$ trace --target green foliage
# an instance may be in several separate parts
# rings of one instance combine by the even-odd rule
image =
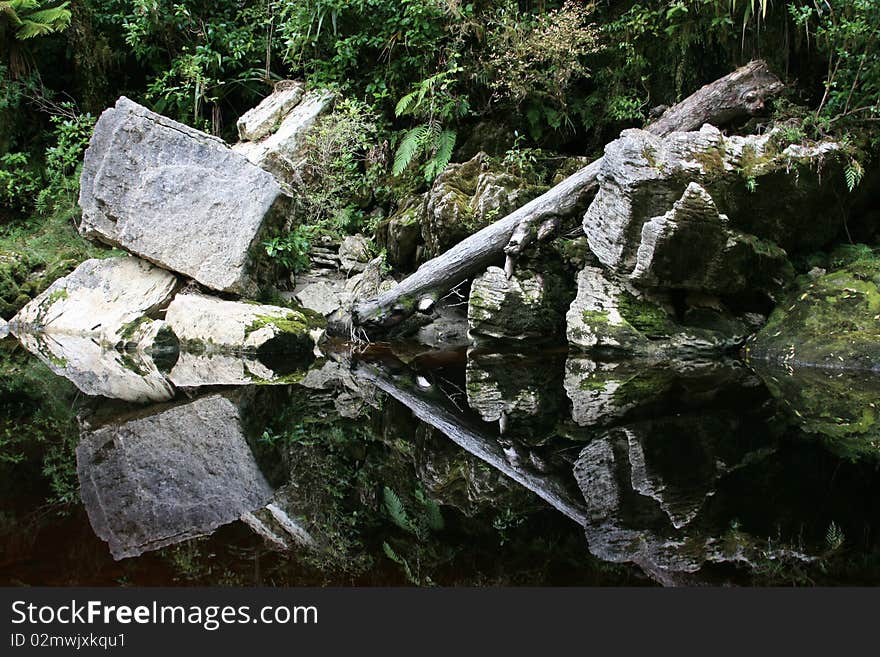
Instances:
[[[135,0],[122,6],[115,6],[108,20],[124,32],[126,44],[137,61],[150,73],[145,98],[155,110],[195,126],[219,134],[224,128],[222,109],[225,104],[242,97],[252,102],[261,83],[269,78],[273,8],[277,3],[202,2],[198,0]]]
[[[72,206],[78,194],[80,173],[83,154],[88,145],[96,119],[89,114],[78,114],[69,103],[61,106],[67,110],[67,115],[53,115],[51,119],[55,144],[47,148],[45,153],[46,175],[46,186],[37,196],[35,204],[38,211],[44,214],[54,208],[62,199]]]
[[[20,40],[32,39],[36,37],[62,31],[69,26],[71,19],[71,13],[68,8],[70,3],[66,1],[51,7],[53,3],[36,0],[1,0],[0,5],[0,24],[7,23],[14,31],[15,37]]]
[[[595,11],[595,4],[569,1],[561,8],[533,18],[521,16],[509,11],[500,11],[494,19],[487,38],[486,74],[494,101],[525,112],[532,135],[539,139],[546,126],[556,130],[574,127],[573,112],[583,99],[573,95],[574,87],[591,76],[586,58],[599,50],[599,29],[591,22]]]
[[[0,206],[17,213],[27,212],[33,205],[35,197],[42,186],[42,177],[32,167],[30,159],[26,153],[14,152],[0,155]]]
[[[455,92],[457,77],[464,69],[452,63],[448,68],[417,83],[409,93],[400,98],[395,108],[396,117],[409,116],[425,121],[404,132],[397,148],[391,173],[399,177],[416,159],[423,158],[422,174],[427,182],[431,182],[444,169],[451,159],[457,136],[454,130],[444,129],[443,125],[465,116],[470,108],[467,98]]]
[[[867,130],[873,122],[880,121],[880,3],[872,0],[799,0],[788,4],[788,10],[796,25],[827,59],[827,72],[824,82],[824,93],[816,112],[826,130],[845,128]]]
[[[310,230],[307,226],[299,226],[283,236],[276,236],[264,242],[263,245],[268,256],[282,267],[294,273],[298,273],[308,268],[309,264],[308,253],[311,245]]]

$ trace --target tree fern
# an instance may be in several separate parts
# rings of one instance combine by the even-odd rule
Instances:
[[[42,3],[37,0],[5,0],[0,3],[0,14],[5,15],[16,29],[16,38],[22,40],[64,30],[70,23],[71,13],[68,8],[69,2],[64,2],[54,7],[42,8]]]

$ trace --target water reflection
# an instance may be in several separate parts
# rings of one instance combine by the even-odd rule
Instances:
[[[403,362],[382,346],[356,351],[344,344],[303,370],[286,364],[281,353],[273,361],[182,353],[160,365],[137,354],[106,352],[84,339],[38,340],[21,335],[23,345],[54,371],[94,398],[82,408],[75,468],[88,521],[115,559],[130,559],[237,524],[268,548],[338,573],[385,564],[419,584],[442,581],[443,568],[475,568],[461,556],[469,550],[493,555],[522,526],[518,557],[569,562],[576,557],[632,566],[658,584],[749,582],[819,567],[827,574],[831,557],[845,552],[867,564],[879,546],[873,529],[880,514],[880,486],[872,457],[878,453],[873,425],[875,381],[830,374],[755,371],[737,362],[688,363],[602,362],[563,353],[503,354],[482,351],[420,352]],[[524,529],[549,508],[581,535],[581,548],[559,548]],[[803,437],[821,434],[831,452]]]

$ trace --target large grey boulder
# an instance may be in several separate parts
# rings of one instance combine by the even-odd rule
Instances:
[[[699,131],[674,133],[662,138],[642,130],[626,130],[606,147],[599,176],[600,187],[582,222],[591,248],[602,264],[642,285],[714,290],[741,288],[756,281],[764,285],[784,264],[784,255],[776,246],[789,252],[821,246],[836,234],[840,224],[835,191],[844,183],[840,173],[844,150],[835,142],[819,142],[806,146],[785,144],[782,131],[774,130],[762,135],[726,137],[714,127],[705,124]],[[731,273],[741,279],[726,280]]]
[[[472,284],[468,302],[468,324],[471,333],[497,338],[523,339],[530,338],[551,338],[560,332],[564,320],[560,308],[564,308],[567,301],[563,284],[559,277],[551,273],[544,274],[524,269],[519,270],[517,274],[508,278],[503,269],[491,265],[483,274],[475,278]]]
[[[625,279],[616,278],[604,268],[587,266],[577,276],[577,295],[566,314],[566,331],[569,344],[578,350],[614,353],[620,355],[636,355],[661,359],[679,357],[717,355],[741,344],[751,331],[747,325],[734,317],[721,306],[691,309],[685,316],[683,322],[678,321],[669,295],[662,291],[639,290]]]
[[[79,201],[83,214],[81,233],[119,247],[164,267],[190,277],[213,290],[243,294],[254,294],[260,285],[262,253],[256,246],[272,224],[280,220],[288,202],[275,178],[234,151],[217,138],[164,117],[121,96],[114,107],[105,111],[98,121],[84,158]]]
[[[179,340],[184,350],[227,353],[251,353],[274,349],[303,354],[311,354],[318,328],[311,319],[301,312],[283,307],[245,302],[230,301],[193,293],[178,295],[167,308],[166,322]]]
[[[0,339],[5,338],[9,333],[9,329],[8,324],[5,319],[0,318]]]
[[[155,407],[118,418],[94,428],[85,425],[76,451],[77,469],[83,503],[95,534],[108,543],[112,556],[118,560],[205,535],[263,506],[271,499],[273,491],[262,474],[246,441],[241,405],[236,400],[217,394],[181,404]]]
[[[126,257],[91,259],[84,262],[68,275],[57,280],[23,308],[11,321],[16,333],[33,331],[89,337],[96,339],[105,347],[152,347],[165,324],[155,318],[174,295],[178,282],[174,275],[137,258]]]
[[[307,138],[321,115],[331,110],[335,96],[332,92],[322,89],[304,92],[301,83],[285,81],[276,85],[276,90],[256,107],[242,116],[238,123],[240,142],[233,146],[233,150],[247,158],[253,164],[271,173],[279,180],[292,187],[301,182],[306,174]]]

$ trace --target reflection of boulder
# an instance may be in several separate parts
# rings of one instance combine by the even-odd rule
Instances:
[[[194,353],[182,351],[168,375],[169,380],[177,387],[192,387],[217,385],[285,384],[295,382],[303,376],[303,372],[296,372],[292,375],[284,375],[274,370],[267,364],[255,357],[243,354],[205,353]]]
[[[137,346],[144,349],[151,348],[164,325],[157,320],[151,320],[173,296],[177,283],[175,275],[136,258],[119,257],[104,259],[92,259],[84,262],[68,275],[57,280],[45,291],[25,306],[12,321],[13,328],[19,331],[32,330],[55,334],[59,333],[92,337],[111,348],[118,346]]]
[[[787,369],[764,365],[755,368],[773,395],[782,402],[792,422],[808,433],[817,435],[835,453],[848,458],[880,457],[880,411],[877,407],[880,399],[880,375],[868,372],[842,372],[818,368],[801,368]]]
[[[571,356],[566,360],[564,384],[566,393],[572,404],[572,421],[583,427],[606,426],[621,421],[669,414],[673,411],[704,407],[709,404],[723,405],[724,399],[737,399],[742,403],[744,395],[754,396],[758,404],[761,393],[760,382],[749,369],[735,362],[721,361],[677,361],[658,363],[648,360],[598,361],[578,356]]]
[[[591,553],[606,561],[636,563],[661,582],[676,583],[676,573],[696,573],[707,563],[750,563],[759,558],[772,558],[771,551],[757,538],[718,524],[718,518],[701,518],[704,507],[716,493],[720,481],[731,473],[759,461],[773,451],[766,445],[754,445],[751,427],[735,416],[718,413],[711,415],[686,415],[633,424],[611,430],[585,447],[575,463],[574,474],[589,509],[589,519],[585,526]]]
[[[498,422],[502,432],[527,433],[533,439],[543,420],[551,429],[555,424],[558,395],[554,381],[555,368],[549,367],[547,361],[538,364],[512,354],[469,354],[466,370],[466,388],[468,405],[486,422]]]
[[[85,394],[142,403],[168,401],[174,396],[174,389],[159,370],[151,357],[139,351],[130,352],[104,349],[95,341],[88,337],[55,333],[22,333],[17,336],[25,348],[36,356],[56,374],[69,379]]]
[[[216,394],[182,404],[161,406],[119,418],[96,428],[84,426],[77,452],[77,468],[84,504],[95,533],[108,543],[115,559],[134,556],[195,537],[209,534],[217,528],[265,505],[272,498],[272,491],[258,467],[245,439],[240,405],[228,397]]]

